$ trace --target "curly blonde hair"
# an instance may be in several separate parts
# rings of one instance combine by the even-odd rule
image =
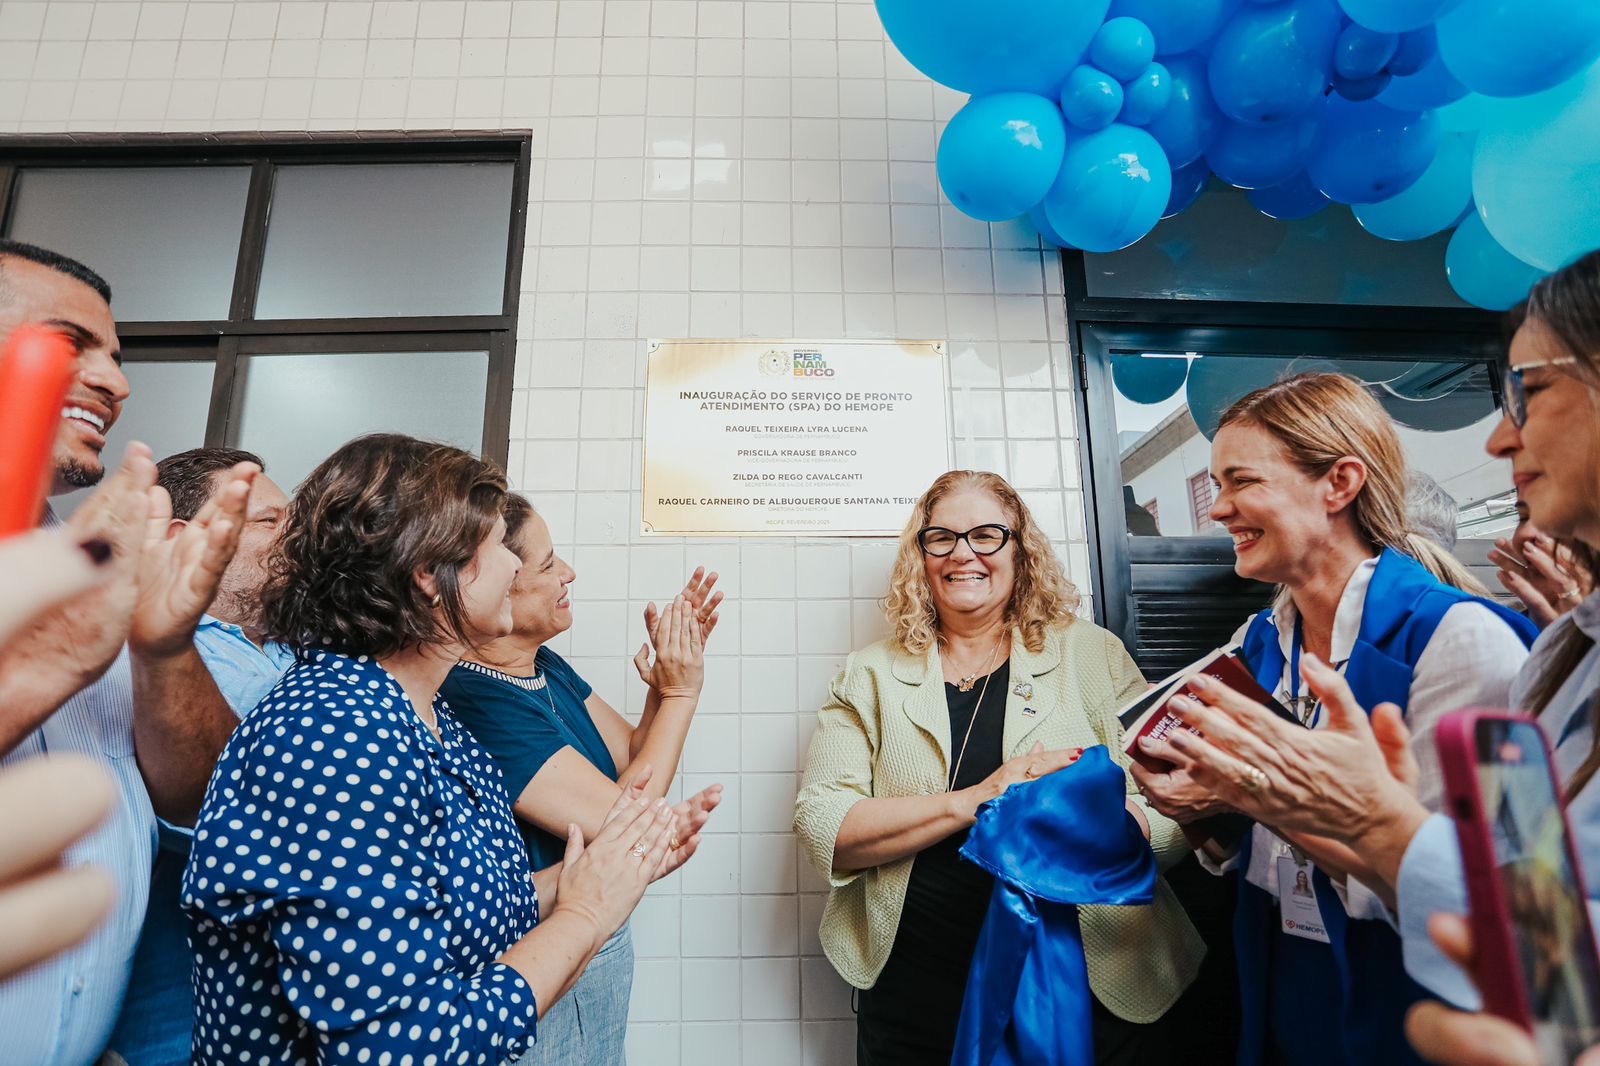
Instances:
[[[932,508],[944,497],[966,489],[986,490],[1000,501],[1017,546],[1016,579],[1005,619],[1013,627],[1021,630],[1024,645],[1034,653],[1042,649],[1049,626],[1071,622],[1081,599],[1075,587],[1067,580],[1053,548],[1022,499],[1003,477],[990,472],[959,470],[940,475],[917,502],[902,533],[888,593],[883,602],[895,646],[917,656],[941,641],[938,613],[932,599],[918,534],[930,521]]]

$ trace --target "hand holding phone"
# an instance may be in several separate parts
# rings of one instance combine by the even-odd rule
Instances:
[[[13,330],[0,357],[0,540],[37,526],[52,476],[52,451],[62,416],[63,403],[73,375],[77,351],[73,341],[60,331],[29,323]]]
[[[1600,1039],[1600,966],[1583,879],[1546,738],[1534,719],[1500,712],[1468,710],[1441,719],[1437,736],[1449,808],[1456,822],[1471,908],[1470,921],[1476,952],[1475,976],[1487,1010],[1516,1023],[1531,1033],[1544,1062],[1566,1064]]]

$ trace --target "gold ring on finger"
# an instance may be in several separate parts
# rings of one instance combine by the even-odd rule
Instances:
[[[630,849],[629,853],[637,858],[642,858],[648,849],[646,845],[643,841],[639,841]]]
[[[1575,586],[1562,593],[1558,598],[1562,601],[1579,599],[1581,593],[1581,589]]]
[[[1268,786],[1269,780],[1265,772],[1253,765],[1246,764],[1244,772],[1237,783],[1243,790],[1252,793],[1259,793]]]

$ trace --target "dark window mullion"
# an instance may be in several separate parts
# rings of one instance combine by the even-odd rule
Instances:
[[[271,204],[275,166],[270,160],[257,159],[253,163],[234,281],[229,317],[233,323],[240,324],[252,319],[261,277]]]
[[[204,443],[208,447],[227,447],[232,438],[231,427],[235,394],[235,378],[240,366],[238,358],[239,341],[235,338],[223,337],[218,346]]]
[[[488,346],[489,360],[483,425],[482,456],[497,463],[503,470],[508,466],[510,422],[514,378],[515,338],[510,332],[501,331],[490,336]]]

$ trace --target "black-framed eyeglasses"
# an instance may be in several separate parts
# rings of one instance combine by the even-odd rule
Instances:
[[[1014,533],[1006,526],[999,524],[984,524],[960,533],[941,527],[927,527],[919,531],[917,538],[919,546],[925,554],[941,558],[951,554],[959,541],[964,540],[976,555],[985,556],[994,554],[1006,545]]]
[[[1526,363],[1514,367],[1507,365],[1504,370],[1502,391],[1504,408],[1507,415],[1518,429],[1524,428],[1527,420],[1527,399],[1524,376],[1527,371],[1540,368],[1573,364],[1578,362],[1578,358],[1568,356],[1536,362]]]

